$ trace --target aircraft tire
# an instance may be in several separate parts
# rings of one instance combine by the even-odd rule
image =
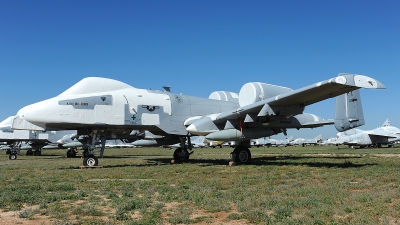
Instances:
[[[28,151],[27,149],[26,155],[29,156],[33,156],[34,155],[32,150],[30,148]]]
[[[89,156],[84,158],[83,163],[84,166],[92,167],[94,166],[98,166],[98,158],[92,155]]]
[[[251,153],[249,149],[243,146],[238,146],[231,154],[231,160],[235,162],[244,163],[249,162],[251,159]]]
[[[17,159],[17,155],[15,154],[10,154],[9,156],[9,160],[16,160]]]
[[[176,163],[177,162],[182,162],[187,161],[189,160],[189,156],[190,156],[188,151],[186,150],[182,151],[182,148],[181,147],[177,148],[174,152],[173,157]]]
[[[41,151],[39,150],[37,150],[33,152],[33,155],[36,156],[41,156]]]
[[[69,149],[67,152],[67,158],[72,158],[76,156],[76,152],[72,149]]]

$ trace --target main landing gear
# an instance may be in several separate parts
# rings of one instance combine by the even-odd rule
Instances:
[[[98,157],[94,156],[94,151],[96,143],[101,139],[101,144],[100,157],[104,156],[103,155],[104,150],[105,146],[105,136],[100,133],[94,132],[90,135],[92,138],[91,143],[87,150],[86,149],[83,153],[84,160],[83,158],[83,165],[89,167],[93,167],[98,166],[98,162],[99,164]]]
[[[230,158],[232,162],[241,163],[245,163],[250,161],[251,159],[251,153],[249,149],[244,145],[238,145],[230,155]]]
[[[189,158],[190,156],[193,152],[194,151],[190,152],[187,150],[190,149],[190,151],[192,146],[191,143],[190,138],[185,136],[186,137],[180,137],[180,147],[175,150],[173,156],[175,162],[185,162],[189,161]],[[188,145],[186,145],[186,138],[188,141]]]
[[[234,150],[230,155],[231,162],[238,163],[246,163],[250,161],[251,159],[251,153],[249,149],[250,145],[250,140],[242,140],[234,149]]]
[[[41,150],[37,149],[38,150],[33,150],[29,149],[28,151],[27,149],[26,155],[29,156],[41,156]]]

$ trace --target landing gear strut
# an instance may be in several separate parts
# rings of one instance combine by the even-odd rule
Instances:
[[[91,144],[88,148],[88,149],[83,152],[84,159],[83,160],[83,165],[86,166],[91,167],[98,166],[98,159],[95,155],[94,157],[94,151],[96,143],[99,141],[100,137],[100,133],[94,132],[93,132],[91,136],[92,136]],[[103,142],[102,140],[102,149],[104,150],[105,141]]]

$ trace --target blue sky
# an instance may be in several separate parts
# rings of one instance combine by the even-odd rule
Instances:
[[[97,1],[17,1],[5,0],[0,2],[0,66],[1,102],[0,119],[16,114],[22,106],[56,96],[86,76],[98,76],[116,79],[138,88],[160,89],[164,85],[172,86],[173,92],[202,97],[208,97],[211,92],[218,90],[238,92],[245,83],[257,81],[288,87],[295,89],[337,76],[341,72],[363,74],[377,79],[387,86],[386,90],[361,90],[366,124],[361,129],[372,129],[382,124],[389,117],[394,126],[400,127],[399,101],[400,41],[400,1],[389,1],[296,0],[277,1],[195,1]],[[327,119],[334,117],[334,98],[306,107],[306,112],[313,113]],[[289,130],[288,134],[297,137],[314,137],[322,133],[324,139],[336,135],[337,131],[332,126],[317,129]]]

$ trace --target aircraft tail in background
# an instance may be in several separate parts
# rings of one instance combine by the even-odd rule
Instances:
[[[390,120],[389,119],[385,119],[387,120],[383,123],[382,127],[386,127],[391,126],[390,124]]]

